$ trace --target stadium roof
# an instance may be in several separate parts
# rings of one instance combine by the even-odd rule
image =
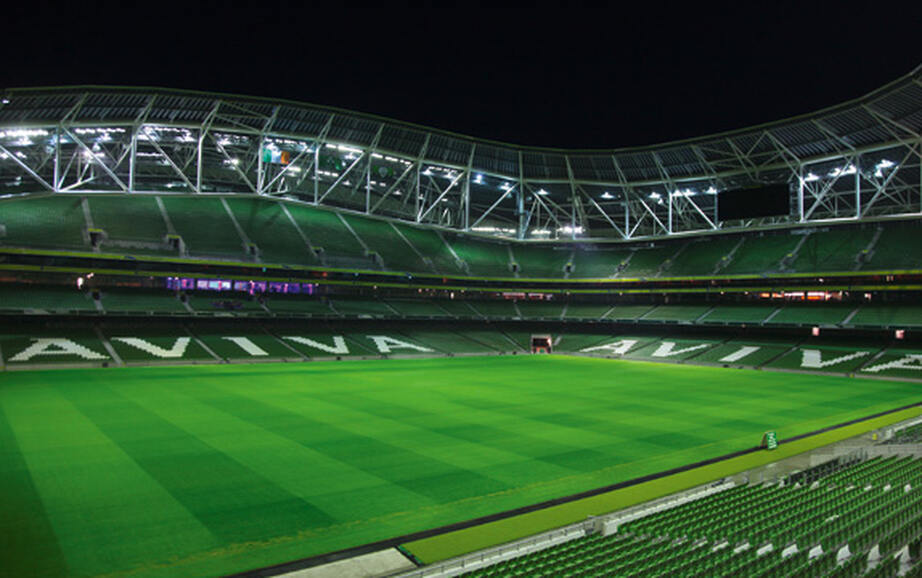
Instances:
[[[234,163],[239,183],[216,180],[209,191],[291,195],[373,213],[380,206],[379,214],[467,229],[479,223],[509,223],[524,238],[530,229],[552,226],[569,231],[606,228],[611,235],[626,238],[643,234],[672,234],[678,230],[719,229],[714,192],[771,183],[811,182],[811,176],[831,174],[835,179],[864,170],[880,172],[881,163],[898,167],[919,165],[919,143],[922,132],[922,65],[910,73],[862,97],[809,114],[737,130],[651,146],[605,150],[570,150],[506,144],[345,110],[281,100],[167,89],[83,86],[4,90],[0,114],[0,129],[56,128],[80,148],[90,149],[72,130],[81,127],[127,127],[132,134],[147,126],[190,130],[185,139],[208,144],[204,135],[225,134],[215,142],[217,161]],[[263,175],[262,155],[266,145],[283,148],[300,140],[337,149],[344,155],[334,171],[316,178],[336,188],[353,168],[353,181],[367,188],[364,201],[345,201],[345,195],[295,190],[291,185],[270,190],[265,183],[279,184],[274,175]],[[831,184],[827,192],[800,193],[799,220],[864,215],[860,197],[848,206],[848,213],[823,208],[842,186]],[[124,191],[138,190],[131,184],[142,181],[116,152],[96,153],[105,178]],[[447,179],[442,185],[417,182],[413,211],[402,212],[392,201],[412,180],[396,185],[397,176],[414,168],[431,178],[432,172]],[[42,172],[42,165],[16,153],[14,142],[0,138],[0,154],[52,190],[59,191],[64,183]],[[203,192],[201,169],[196,180],[170,152],[154,146],[181,178],[185,192]],[[387,155],[402,162],[375,179],[375,159]],[[906,171],[897,180],[918,189],[918,171]],[[241,145],[244,149],[236,157],[223,146]],[[319,157],[307,170],[321,172]],[[228,140],[227,135],[236,135],[249,143]],[[354,197],[360,185],[348,182]],[[875,198],[893,196],[878,189]],[[151,142],[150,129],[141,137]],[[14,139],[15,129],[3,134]],[[647,220],[642,226],[631,218]],[[364,182],[356,178],[364,170]],[[146,190],[159,188],[152,182]]]

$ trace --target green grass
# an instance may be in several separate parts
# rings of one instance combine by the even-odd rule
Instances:
[[[920,385],[901,382],[553,356],[505,357],[8,372],[0,374],[0,537],[0,575],[203,576],[242,571],[452,523],[630,479],[755,445],[765,429],[775,429],[784,438],[920,400]]]

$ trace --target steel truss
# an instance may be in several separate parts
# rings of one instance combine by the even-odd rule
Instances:
[[[232,193],[284,198],[454,229],[526,239],[629,239],[867,217],[922,215],[922,73],[918,70],[863,98],[807,116],[725,134],[647,148],[612,151],[568,151],[506,146],[362,115],[301,104],[171,91],[75,88],[8,91],[0,104],[0,181],[3,194],[40,193]],[[720,191],[776,183],[789,184],[792,210],[787,215],[744,221],[719,221],[718,206]]]

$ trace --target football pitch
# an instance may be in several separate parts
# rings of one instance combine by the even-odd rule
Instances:
[[[193,576],[226,574],[271,565],[462,521],[651,474],[756,445],[765,430],[774,429],[782,439],[922,400],[922,385],[904,382],[557,356],[503,357],[0,372],[0,576]]]

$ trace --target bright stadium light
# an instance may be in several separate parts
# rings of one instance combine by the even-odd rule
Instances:
[[[716,188],[712,186],[710,186],[705,192],[712,195],[717,194],[717,192],[718,192]]]
[[[482,184],[483,182],[483,175],[481,174],[476,174],[474,179],[474,183],[478,184]]]
[[[546,196],[550,194],[549,192],[544,189],[539,189],[536,194],[542,196]]]
[[[656,192],[653,192],[649,194],[649,198],[655,200],[659,200],[661,199],[661,195],[660,194]]]
[[[615,198],[610,192],[606,191],[601,195],[602,200],[603,199],[608,200]]]
[[[838,177],[842,175],[854,175],[857,171],[856,165],[849,164],[844,167],[837,167],[832,170],[828,173],[828,176],[833,177]]]
[[[819,176],[811,172],[810,172],[803,178],[804,182],[813,182],[819,180]]]
[[[585,231],[582,226],[578,226],[574,227],[570,225],[566,225],[558,229],[558,233],[559,232],[566,234],[581,234]]]
[[[874,176],[878,178],[883,178],[884,174],[884,169],[889,169],[898,166],[894,162],[888,159],[883,159],[875,165],[875,169]]]

